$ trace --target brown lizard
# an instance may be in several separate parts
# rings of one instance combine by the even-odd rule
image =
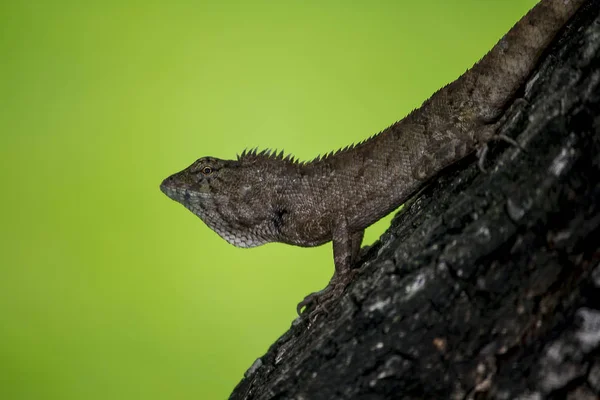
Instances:
[[[485,151],[488,142],[498,137],[501,118],[536,65],[542,53],[558,32],[585,0],[542,0],[519,21],[483,58],[456,80],[437,91],[422,106],[388,128],[364,141],[306,162],[269,150],[245,151],[233,161],[204,156],[184,170],[165,179],[160,186],[163,192],[189,209],[225,240],[238,247],[252,247],[271,242],[280,242],[304,247],[317,246],[333,240],[335,272],[327,287],[319,292],[308,295],[298,306],[298,313],[306,306],[311,316],[324,311],[339,296],[354,276],[352,266],[357,260],[365,229],[401,205],[441,170],[475,151]]]

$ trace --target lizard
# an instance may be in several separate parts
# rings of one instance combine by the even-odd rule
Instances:
[[[298,314],[313,317],[326,311],[353,280],[365,229],[407,201],[442,170],[473,153],[485,154],[489,142],[500,137],[499,128],[506,111],[517,98],[518,92],[532,73],[545,49],[585,0],[541,0],[503,36],[489,52],[457,79],[438,90],[418,108],[384,130],[363,141],[307,161],[301,161],[288,154],[270,150],[245,150],[234,160],[203,156],[183,170],[164,179],[159,187],[167,196],[185,206],[227,242],[239,247],[249,248],[272,242],[309,247],[333,241],[334,274],[325,289],[308,295],[297,306]]]

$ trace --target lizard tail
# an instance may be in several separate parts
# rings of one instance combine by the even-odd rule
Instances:
[[[520,20],[511,29],[482,59],[463,75],[463,88],[468,91],[470,98],[479,118],[485,121],[492,121],[498,118],[507,106],[514,98],[515,94],[524,83],[537,64],[541,55],[561,29],[586,0],[542,0]]]

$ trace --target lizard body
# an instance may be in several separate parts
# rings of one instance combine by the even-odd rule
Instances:
[[[304,306],[311,307],[311,313],[322,311],[328,303],[340,295],[353,276],[352,265],[357,261],[364,230],[402,204],[429,180],[447,166],[460,160],[483,146],[496,135],[500,119],[536,65],[541,55],[557,33],[585,0],[542,0],[509,31],[482,59],[455,81],[438,90],[419,108],[378,134],[362,142],[314,159],[309,162],[301,162],[288,155],[268,151],[244,151],[235,161],[203,156],[184,170],[169,177],[162,182],[161,189],[166,195],[182,204],[199,217],[212,229],[230,243],[240,247],[252,247],[273,241],[302,246],[317,246],[333,240],[335,272],[327,289],[307,296],[298,306],[298,313]]]

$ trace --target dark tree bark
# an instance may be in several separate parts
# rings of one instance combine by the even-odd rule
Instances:
[[[249,369],[232,394],[230,399],[559,399],[599,399],[600,391],[600,1],[591,1],[573,20],[550,49],[521,95],[526,101],[516,102],[502,131],[524,146],[526,153],[501,142],[494,143],[486,161],[488,172],[480,173],[474,156],[446,170],[396,216],[390,228],[366,254],[358,277],[328,315],[320,317],[310,326],[301,318]]]

